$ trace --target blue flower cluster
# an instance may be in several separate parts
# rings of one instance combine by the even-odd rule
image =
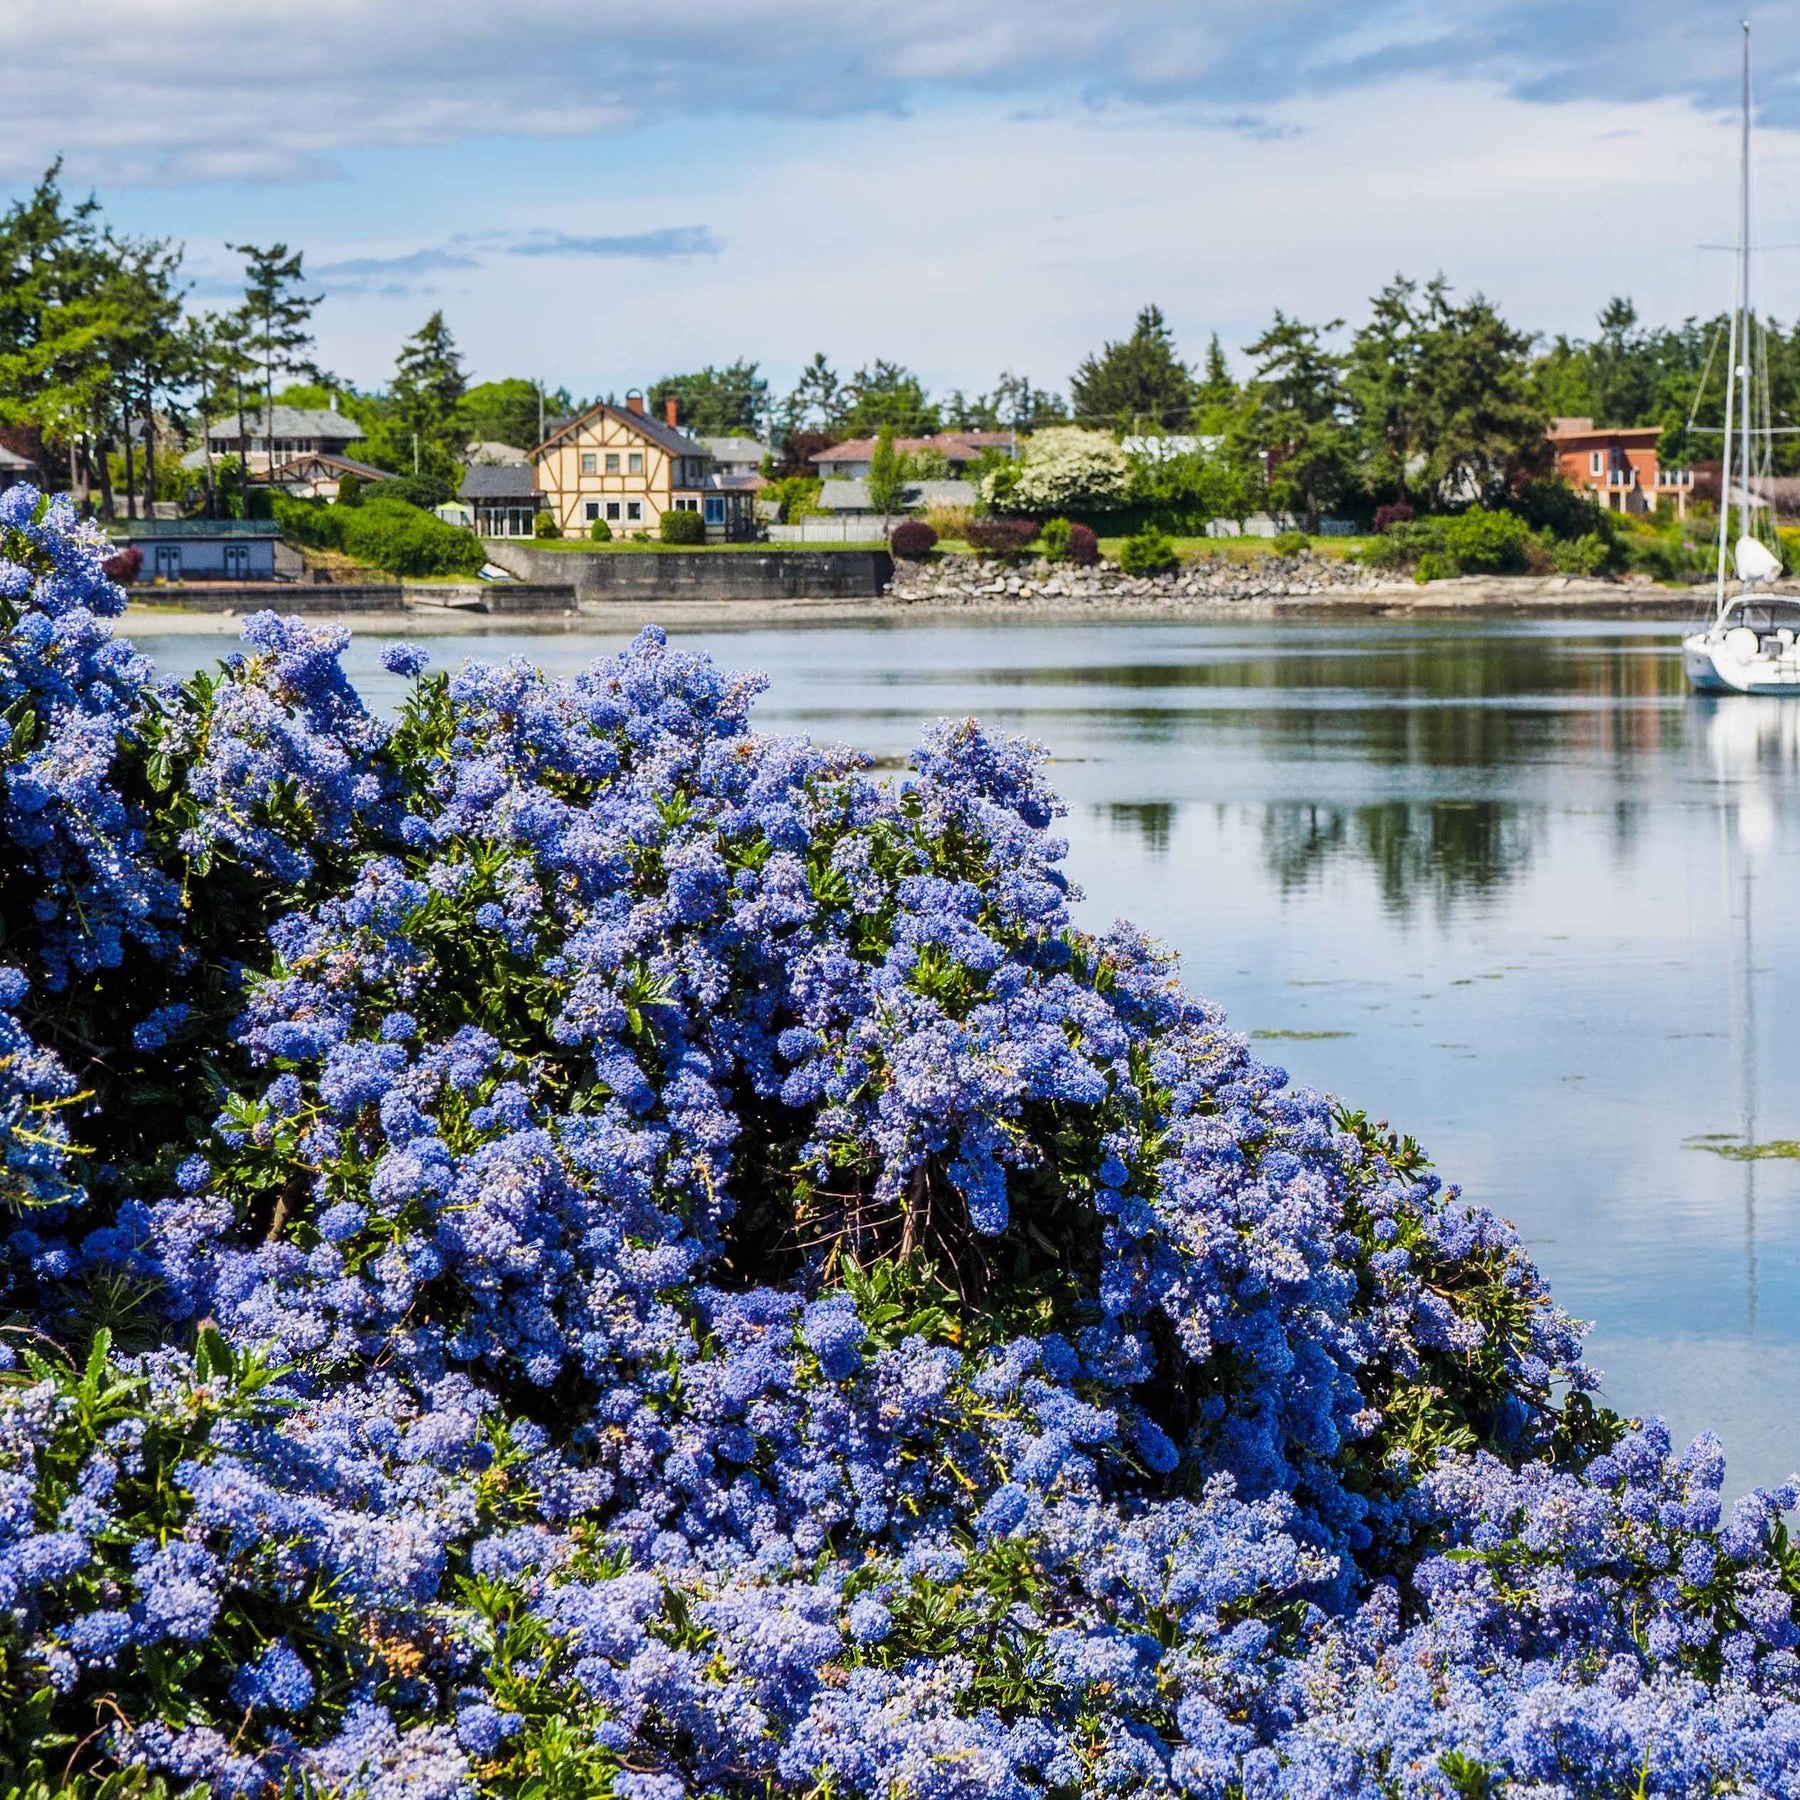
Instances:
[[[0,972],[9,1332],[0,1423],[0,1758],[24,1780],[132,1778],[249,1797],[296,1786],[400,1800],[497,1795],[1189,1796],[1800,1795],[1800,1559],[1785,1536],[1792,1488],[1722,1506],[1722,1458],[1601,1408],[1578,1341],[1508,1226],[1442,1187],[1418,1151],[1259,1062],[1141,934],[1077,929],[1038,753],[959,721],[932,728],[902,779],[749,724],[756,688],[650,632],[567,683],[520,663],[435,674],[404,648],[385,659],[414,686],[392,728],[371,719],[341,674],[342,636],[260,615],[219,675],[163,687],[106,636],[95,545],[52,503],[6,497],[16,727],[7,790],[30,798],[58,719],[90,720],[94,798],[6,817],[25,897],[1,896],[14,968]],[[86,678],[28,651],[75,611]],[[102,1088],[127,1054],[163,1112]]]

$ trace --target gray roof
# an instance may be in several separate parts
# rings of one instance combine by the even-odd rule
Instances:
[[[770,447],[752,438],[735,436],[702,437],[698,441],[717,461],[731,463],[759,463],[773,453]]]
[[[264,431],[261,409],[246,408],[243,416],[245,433],[253,440],[271,435],[277,439],[313,438],[346,442],[364,437],[363,428],[345,414],[328,409],[303,409],[277,403],[273,409],[274,432]],[[210,421],[207,434],[214,440],[235,440],[239,434],[238,414]]]
[[[512,465],[473,465],[465,471],[457,495],[465,501],[480,500],[532,501],[538,496],[537,471],[531,464]]]
[[[934,505],[953,506],[973,506],[978,498],[978,489],[975,483],[952,479],[933,479],[906,483],[903,510],[914,510]],[[829,478],[823,481],[817,504],[831,512],[873,512],[867,479],[861,478]]]
[[[3,445],[0,445],[0,470],[27,470],[37,467],[31,460],[15,452]]]

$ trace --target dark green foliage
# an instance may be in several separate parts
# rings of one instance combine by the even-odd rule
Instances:
[[[470,531],[447,524],[430,513],[388,496],[380,485],[366,491],[360,506],[331,506],[276,494],[270,497],[274,515],[286,539],[311,547],[332,549],[400,576],[419,578],[474,574],[486,558],[479,539]]]
[[[895,557],[906,560],[924,560],[937,543],[937,535],[931,526],[919,519],[905,519],[895,526],[889,537],[889,547]]]
[[[1271,542],[1276,555],[1291,556],[1304,552],[1309,546],[1309,539],[1303,531],[1289,530],[1278,533]]]
[[[883,425],[871,457],[867,486],[870,507],[879,515],[890,516],[903,508],[908,479],[904,459],[897,453],[892,428]]]
[[[901,365],[878,358],[872,365],[858,369],[843,392],[842,434],[851,437],[871,435],[884,428],[900,436],[927,436],[939,430],[940,416],[916,374]]]
[[[720,369],[708,365],[694,373],[666,375],[651,385],[646,400],[652,411],[660,418],[667,398],[677,400],[679,423],[684,430],[701,436],[760,435],[769,414],[771,404],[767,379],[761,376],[756,362],[742,358]]]
[[[517,377],[473,385],[464,392],[457,408],[458,433],[466,441],[498,442],[528,451],[540,441],[540,419],[567,415],[577,410],[574,399],[565,387],[540,394],[538,383]]]
[[[537,513],[533,523],[533,537],[540,539],[556,539],[562,536],[559,524],[553,513],[546,510]]]
[[[598,543],[611,542],[613,535],[610,526],[605,519],[596,518],[591,524],[589,530],[590,541]]]
[[[1277,309],[1273,323],[1246,351],[1258,361],[1234,435],[1267,459],[1268,500],[1272,510],[1301,517],[1309,530],[1316,530],[1321,514],[1340,500],[1352,481],[1355,441],[1347,422],[1340,380],[1343,359],[1325,348],[1324,338],[1341,327],[1340,319],[1315,328],[1289,318]]]
[[[706,530],[702,515],[696,511],[669,510],[661,515],[659,530],[662,542],[673,545],[691,546],[705,544]]]
[[[454,496],[454,488],[451,482],[441,474],[423,472],[417,475],[403,474],[377,484],[372,491],[385,500],[398,501],[428,511],[450,501]]]
[[[361,477],[353,473],[346,473],[340,477],[335,503],[345,506],[355,506],[361,504],[363,496],[363,482]]]
[[[1042,551],[1046,559],[1054,563],[1067,562],[1069,555],[1069,540],[1072,527],[1069,520],[1057,516],[1045,522],[1039,533]]]
[[[1151,305],[1140,310],[1129,339],[1107,342],[1099,353],[1084,360],[1071,379],[1072,414],[1078,423],[1102,428],[1127,429],[1142,423],[1168,429],[1184,429],[1190,421],[1196,395],[1192,372],[1179,360],[1167,322],[1158,307]]]
[[[1150,576],[1170,572],[1178,566],[1179,558],[1173,545],[1156,526],[1147,526],[1126,540],[1120,548],[1118,560],[1121,571],[1132,576]]]

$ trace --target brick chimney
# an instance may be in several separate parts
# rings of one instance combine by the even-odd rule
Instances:
[[[666,422],[671,429],[678,429],[678,398],[674,395],[668,395],[665,400],[665,408]]]
[[[644,397],[641,391],[633,390],[628,392],[625,403],[628,411],[641,415],[645,412]]]

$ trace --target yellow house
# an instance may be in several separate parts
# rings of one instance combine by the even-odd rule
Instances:
[[[564,537],[588,536],[595,521],[604,521],[615,536],[658,535],[663,514],[671,510],[701,513],[710,539],[723,540],[751,535],[754,529],[753,491],[716,472],[709,449],[677,427],[675,400],[668,400],[665,419],[647,412],[642,394],[633,392],[622,406],[598,402],[554,430],[533,453],[538,488]]]

